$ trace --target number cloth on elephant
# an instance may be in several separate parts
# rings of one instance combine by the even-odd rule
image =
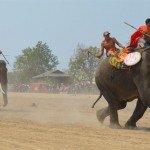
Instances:
[[[130,66],[132,66],[138,63],[141,59],[141,53],[136,51],[136,52],[129,53],[125,58],[124,61],[125,65]]]
[[[110,65],[111,65],[118,69],[124,69],[124,59],[128,54],[129,52],[127,48],[125,48],[121,50],[116,53],[115,56],[110,56],[109,61]]]

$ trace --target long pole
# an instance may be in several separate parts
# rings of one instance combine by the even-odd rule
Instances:
[[[136,30],[139,30],[137,28],[133,26],[126,22],[124,22],[125,24]],[[143,31],[139,31],[144,35],[145,35],[150,38],[150,35],[147,34],[142,32]]]
[[[6,58],[3,53],[1,53],[4,58],[8,64],[9,64],[8,60]]]
[[[136,30],[138,30],[138,29],[126,22],[124,22],[125,24],[131,27]]]

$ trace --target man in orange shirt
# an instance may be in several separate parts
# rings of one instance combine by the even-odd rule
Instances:
[[[100,50],[99,51],[97,55],[95,56],[100,59],[104,52],[104,48],[106,51],[106,55],[108,56],[112,55],[115,55],[116,53],[116,52],[120,49],[116,48],[116,43],[119,47],[124,48],[124,46],[117,41],[114,37],[110,37],[110,33],[107,31],[103,33],[104,39],[101,44]]]
[[[150,46],[150,18],[148,18],[147,20],[146,18],[145,25],[140,26],[137,30],[138,31],[136,31],[132,34],[130,39],[130,43],[128,47],[132,49],[132,48],[136,48],[138,45],[139,40],[142,38],[144,41],[144,46]]]

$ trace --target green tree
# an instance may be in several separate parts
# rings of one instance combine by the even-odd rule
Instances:
[[[16,77],[17,77],[15,73],[13,72],[7,72],[8,84],[16,84]]]
[[[52,55],[52,50],[50,50],[48,45],[46,43],[42,43],[42,41],[39,41],[36,45],[35,47],[31,48],[29,47],[23,50],[21,55],[17,56],[16,58],[16,62],[14,64],[14,70],[19,74],[18,79],[19,81],[23,83],[27,83],[30,82],[31,78],[36,75],[40,74],[48,70],[52,70],[55,69],[58,64],[58,60],[56,56],[53,53]]]
[[[74,82],[78,82],[87,81],[91,83],[93,82],[95,71],[99,63],[99,61],[92,55],[91,54],[88,58],[88,51],[92,52],[94,54],[98,52],[98,48],[97,47],[93,47],[91,46],[87,48],[82,47],[84,46],[78,45],[77,47],[75,56],[70,59],[69,66],[69,71],[68,71]]]

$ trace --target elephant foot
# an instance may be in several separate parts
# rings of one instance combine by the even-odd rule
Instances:
[[[125,124],[125,129],[137,129],[136,123],[132,123],[128,122]]]
[[[115,129],[122,129],[121,125],[117,123],[118,124],[110,124],[109,127]]]
[[[100,111],[97,111],[96,115],[98,120],[101,124],[103,124],[105,117],[102,113],[103,110],[98,110]]]

